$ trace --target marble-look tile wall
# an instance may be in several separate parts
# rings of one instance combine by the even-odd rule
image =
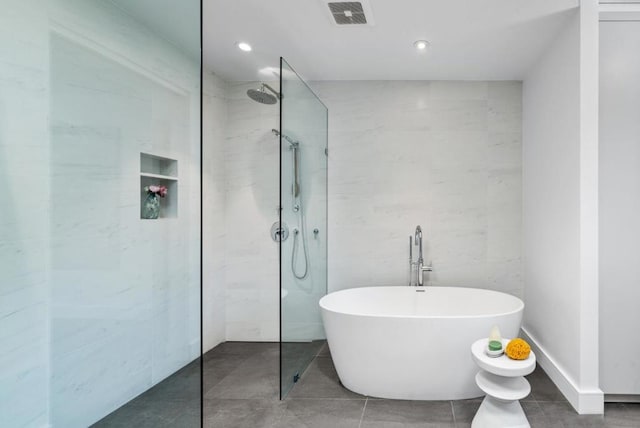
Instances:
[[[204,185],[203,202],[203,256],[203,344],[205,352],[226,340],[226,322],[225,249],[226,230],[225,223],[225,199],[226,193],[224,149],[226,138],[226,125],[228,118],[226,92],[227,83],[211,72],[205,72],[203,80],[203,180]]]
[[[67,39],[53,35],[51,41],[51,254],[50,258],[51,322],[51,415],[54,426],[86,426],[176,371],[199,355],[199,306],[197,301],[200,285],[198,270],[191,269],[191,260],[198,257],[198,240],[192,240],[190,229],[198,225],[198,204],[192,204],[188,193],[196,184],[190,181],[190,169],[199,167],[190,163],[191,150],[200,150],[190,142],[189,114],[189,96],[154,83],[148,78]],[[176,219],[140,220],[140,155],[141,151],[178,160],[177,196],[178,214]],[[100,70],[102,78],[96,78],[95,70]]]
[[[228,111],[224,152],[225,178],[225,256],[226,322],[226,340],[279,341],[279,281],[278,246],[270,237],[269,233],[272,223],[278,221],[279,177],[279,139],[270,130],[279,128],[279,105],[264,105],[251,100],[246,93],[249,88],[258,89],[258,82],[229,82],[227,86],[227,101]],[[272,86],[277,89],[275,82],[268,82]]]
[[[281,305],[281,337],[283,342],[290,342],[316,340],[325,338],[318,302],[327,292],[327,156],[325,152],[327,145],[327,109],[298,76],[287,68],[283,68],[282,109],[282,131],[289,137],[298,142],[298,173],[299,197],[293,198],[294,167],[293,152],[287,143],[283,143],[281,156],[282,184],[282,219],[288,226],[291,233],[289,238],[282,243],[281,283],[283,290]],[[305,269],[305,245],[307,258],[307,277],[300,278]],[[296,237],[295,229],[301,231]],[[295,261],[295,275],[292,265]],[[282,358],[291,358],[290,354]]]
[[[184,55],[107,1],[74,0],[28,1],[4,4],[0,20],[0,51],[0,185],[6,203],[0,204],[0,382],[0,427],[86,427],[199,356],[199,68],[196,61]],[[179,218],[154,222],[140,220],[140,189],[139,164],[141,151],[162,154],[179,160]]]
[[[402,285],[408,282],[408,237],[419,223],[423,227],[425,260],[433,264],[434,270],[428,277],[428,283],[435,285],[483,287],[522,296],[521,251],[522,198],[521,193],[521,82],[389,81],[323,81],[310,83],[329,109],[329,291],[368,285]]]
[[[425,231],[425,258],[434,264],[434,272],[427,277],[429,284],[491,288],[522,296],[521,259],[521,82],[342,81],[338,82],[310,82],[329,109],[328,265],[329,291],[368,285],[404,285],[408,279],[408,237],[419,223]],[[268,237],[269,226],[278,219],[278,139],[271,134],[271,128],[278,128],[278,109],[249,100],[245,90],[259,87],[257,82],[224,82],[217,80],[219,86],[226,86],[226,111],[218,96],[211,108],[213,130],[204,143],[217,156],[218,174],[212,174],[211,191],[224,207],[224,215],[213,207],[213,221],[224,229],[212,234],[220,239],[224,235],[224,248],[210,242],[218,256],[207,269],[224,264],[212,283],[210,305],[219,314],[211,319],[215,340],[219,340],[219,325],[225,325],[225,340],[278,341],[278,248]],[[290,264],[287,242],[283,249],[285,268]],[[223,154],[219,156],[220,132],[225,134]],[[284,175],[289,173],[286,166],[288,153],[283,151]],[[297,283],[284,281],[294,293]],[[220,179],[223,183],[224,199],[220,199]],[[313,203],[323,204],[321,193]],[[309,205],[310,213],[320,205]],[[223,289],[227,298],[218,297]]]
[[[49,132],[47,120],[49,101],[48,15],[40,0],[2,2],[0,17],[0,194],[2,199],[0,203],[0,427],[43,427],[48,425],[48,360],[49,341],[47,272],[49,239]]]
[[[66,0],[55,2],[51,19],[56,22],[50,44],[51,68],[51,251],[50,255],[51,423],[55,426],[86,427],[187,364],[200,354],[199,206],[199,72],[197,62],[187,58],[110,3]],[[140,152],[167,157],[178,161],[177,218],[140,220]]]
[[[204,109],[205,139],[205,247],[205,286],[204,295],[205,349],[223,341],[279,341],[279,275],[278,246],[270,237],[271,224],[278,221],[280,152],[279,139],[271,130],[279,128],[279,106],[259,104],[246,95],[247,89],[259,89],[260,82],[226,82],[209,73],[206,80]],[[313,260],[310,264],[310,275],[303,281],[294,280],[290,270],[294,228],[298,226],[297,216],[293,214],[291,200],[284,196],[285,221],[289,224],[291,236],[283,245],[283,287],[286,291],[291,322],[287,335],[291,338],[301,335],[317,337],[321,329],[318,316],[313,323],[301,321],[309,317],[310,306],[305,303],[319,293],[324,294],[326,256],[324,231],[314,240],[313,228],[325,229],[324,193],[317,198],[315,189],[325,185],[326,177],[316,163],[325,160],[323,148],[315,149],[309,140],[301,141],[301,165],[307,223],[308,247],[312,258],[322,257],[322,269]],[[290,111],[291,126],[287,130],[293,138],[300,138],[300,132],[310,132],[298,117],[292,117],[300,111],[292,104]],[[291,152],[285,144],[282,155],[284,180],[291,182],[292,163]],[[299,270],[302,270],[302,252],[298,255]],[[315,291],[310,292],[308,287],[312,282]],[[277,87],[277,82],[268,82],[273,87]]]

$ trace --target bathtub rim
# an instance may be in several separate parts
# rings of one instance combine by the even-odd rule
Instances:
[[[370,286],[356,287],[335,291],[327,294],[320,299],[318,303],[322,311],[326,311],[335,314],[359,317],[377,318],[410,319],[472,319],[511,315],[524,311],[525,305],[523,300],[510,294],[500,291],[483,288],[448,286],[425,286],[421,287],[404,285],[398,286]],[[404,287],[412,289],[428,288],[474,290],[480,290],[491,293],[503,294],[519,301],[519,306],[517,309],[505,312],[491,313],[475,315],[425,315],[393,314],[378,315],[370,313],[365,313],[338,311],[333,309],[327,308],[323,301],[331,295],[338,293],[351,291],[357,289],[404,288]]]

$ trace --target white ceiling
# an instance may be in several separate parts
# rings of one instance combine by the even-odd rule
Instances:
[[[281,55],[304,77],[311,80],[388,80],[418,79],[485,80],[522,79],[526,71],[558,34],[569,15],[575,12],[580,0],[369,0],[375,21],[375,26],[339,27],[332,23],[325,0],[203,0],[204,66],[228,80],[272,80]],[[199,0],[110,0],[195,58],[199,58]],[[412,45],[416,39],[428,39],[432,45],[426,53],[418,53]],[[242,52],[234,45],[240,40],[252,43],[253,51],[249,53]]]
[[[203,0],[204,66],[228,80],[249,80],[274,78],[269,67],[278,67],[279,56],[283,56],[308,80],[427,79],[485,80],[522,79],[527,70],[559,32],[568,17],[578,6],[579,0],[370,0],[376,26],[339,27],[332,23],[325,0]],[[429,39],[432,47],[425,53],[419,54],[412,45],[416,39]],[[238,41],[247,41],[254,47],[251,53],[242,52],[234,45]]]

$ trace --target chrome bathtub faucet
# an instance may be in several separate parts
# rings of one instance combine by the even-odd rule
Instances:
[[[416,226],[414,237],[409,236],[409,285],[413,286],[413,277],[414,267],[417,274],[417,283],[414,285],[420,286],[424,286],[424,272],[430,272],[434,270],[431,265],[425,266],[423,257],[422,232],[421,225]],[[419,250],[418,258],[416,262],[413,261],[413,253],[412,249],[413,245],[418,246]],[[412,242],[413,239],[414,245]]]

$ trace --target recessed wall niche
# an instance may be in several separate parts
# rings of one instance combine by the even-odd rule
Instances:
[[[176,160],[146,153],[140,153],[140,218],[145,219],[143,216],[143,209],[147,194],[145,187],[153,185],[163,186],[167,186],[167,193],[166,197],[160,199],[160,204],[159,219],[166,218],[176,218],[178,214],[178,161]]]

